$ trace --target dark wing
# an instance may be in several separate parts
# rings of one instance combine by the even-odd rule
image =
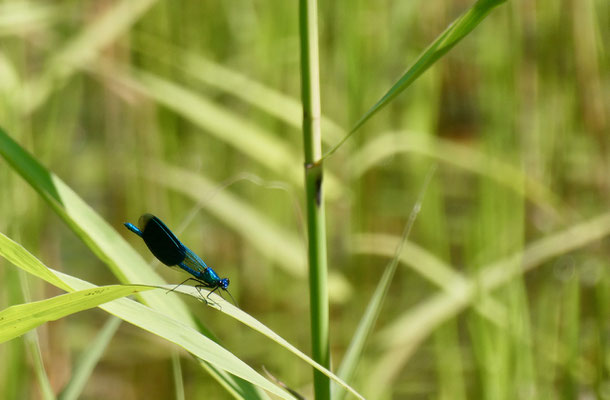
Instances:
[[[140,217],[139,223],[142,233],[142,237],[149,249],[154,255],[158,259],[164,264],[168,266],[173,266],[182,262],[186,258],[185,250],[186,248],[160,219],[150,214],[145,214]]]

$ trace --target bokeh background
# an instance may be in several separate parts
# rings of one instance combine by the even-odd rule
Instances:
[[[351,138],[325,165],[331,309],[331,348],[334,367],[340,363],[419,196],[425,190],[419,213],[377,322],[351,384],[369,398],[508,399],[610,399],[610,294],[608,220],[610,193],[609,78],[610,2],[603,0],[515,0],[497,7],[475,30]],[[231,277],[231,291],[241,308],[308,353],[310,344],[304,220],[297,1],[5,1],[0,2],[0,126],[76,192],[153,264],[144,243],[121,226],[148,211],[158,216],[222,276]],[[375,103],[438,34],[473,3],[465,0],[391,1],[337,0],[319,3],[320,57],[324,144],[328,149]],[[99,285],[118,283],[108,269],[6,162],[0,161],[0,230],[24,246],[47,265]],[[33,333],[0,345],[0,397],[8,399],[42,398],[36,359],[41,356],[51,386],[57,394],[71,377],[75,361],[108,318],[102,310],[91,310],[43,326]],[[81,399],[173,399],[176,347],[130,325],[122,323],[84,389]],[[291,387],[310,397],[311,368],[266,338],[187,297],[188,306],[220,339],[224,346],[259,371],[263,366]],[[0,307],[56,296],[61,291],[24,275],[0,260]],[[179,353],[186,398],[229,398],[229,394],[185,353]],[[185,277],[157,263],[156,268],[168,281],[178,283]]]

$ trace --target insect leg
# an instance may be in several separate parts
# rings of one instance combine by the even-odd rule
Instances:
[[[195,281],[199,283],[200,284],[195,286],[195,287],[200,286],[202,282],[195,278],[189,278],[177,285],[173,288],[172,289],[167,291],[166,294],[170,292],[172,292],[180,286],[191,280]]]
[[[201,283],[203,284],[197,285],[195,287],[198,291],[200,295],[201,300],[205,302],[207,306],[208,305],[217,305],[221,310],[221,306],[216,302],[213,299],[209,298],[209,294],[210,294],[217,289],[217,287],[212,290],[207,296],[204,296],[200,291],[204,288],[211,288],[211,286]]]

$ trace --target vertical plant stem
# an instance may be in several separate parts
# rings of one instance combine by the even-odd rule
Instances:
[[[300,43],[301,47],[301,73],[303,116],[303,128],[305,163],[305,176],[308,241],[312,352],[313,359],[325,367],[330,369],[328,292],[327,287],[327,261],[325,215],[323,195],[323,166],[320,160],[322,156],[320,118],[321,114],[319,80],[317,9],[316,0],[299,0]],[[330,379],[314,368],[314,390],[316,400],[330,399]]]

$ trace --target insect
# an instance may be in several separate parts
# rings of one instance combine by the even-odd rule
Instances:
[[[182,244],[166,225],[158,218],[151,214],[144,214],[139,219],[137,227],[131,223],[125,223],[126,228],[133,232],[142,238],[149,249],[157,259],[167,266],[174,267],[178,267],[192,276],[175,287],[172,291],[191,279],[199,283],[194,287],[199,291],[202,298],[206,303],[211,302],[210,295],[220,288],[228,293],[234,303],[233,298],[227,289],[230,282],[228,278],[220,278],[212,268],[206,265],[204,261],[188,248]],[[204,298],[200,291],[201,288],[211,288],[210,293]]]

